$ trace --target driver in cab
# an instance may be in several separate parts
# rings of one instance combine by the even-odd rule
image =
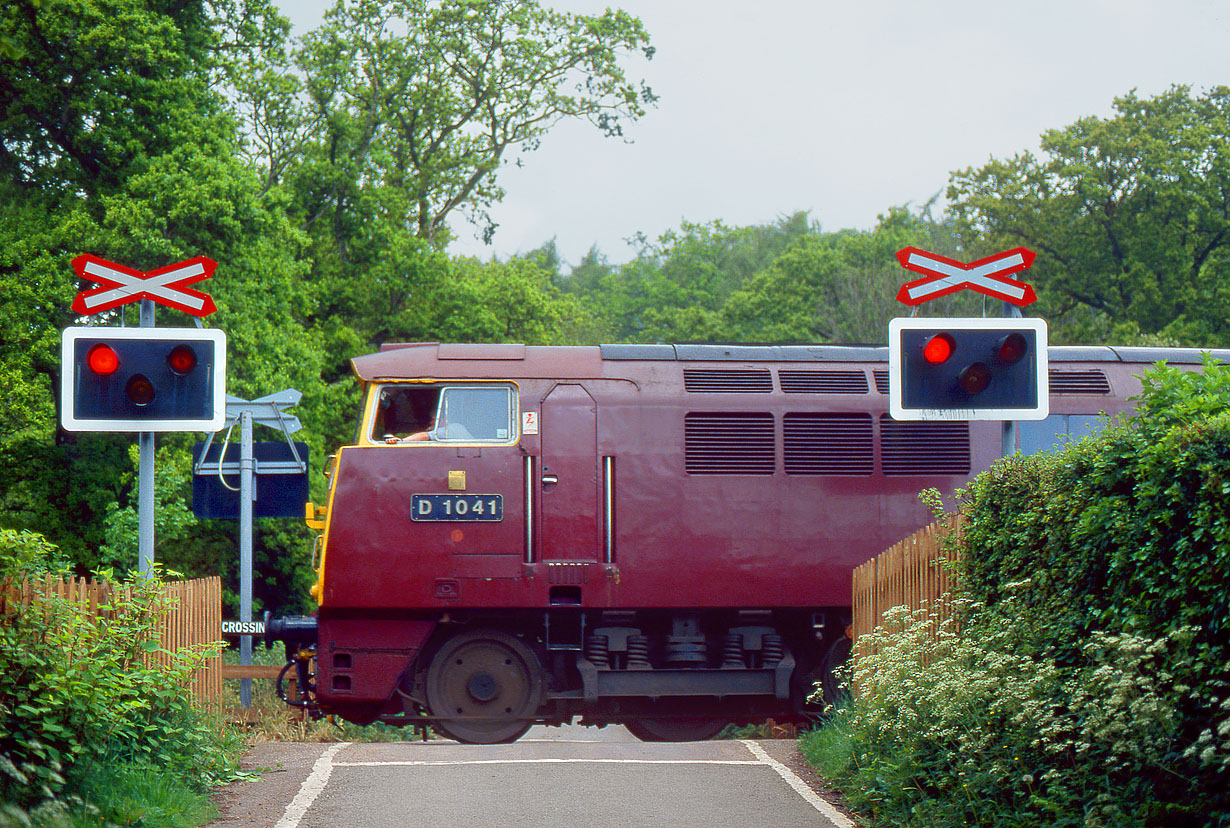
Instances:
[[[447,414],[441,414],[438,418],[433,416],[432,421],[426,430],[416,432],[400,438],[393,435],[385,435],[385,443],[392,443],[418,441],[456,441],[473,439],[471,433],[460,423],[448,421]]]

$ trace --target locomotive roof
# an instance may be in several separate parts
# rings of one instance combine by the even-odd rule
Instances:
[[[590,346],[529,346],[518,344],[429,343],[384,344],[379,352],[352,358],[353,370],[360,379],[367,381],[441,376],[450,362],[458,368],[454,373],[473,375],[473,369],[462,369],[466,362],[488,362],[502,364],[497,373],[503,376],[601,377],[603,362],[653,361],[708,362],[839,362],[887,363],[888,346],[874,345],[617,344]],[[1111,346],[1049,346],[1048,354],[1050,362],[1103,362],[1152,363],[1162,360],[1178,364],[1197,364],[1205,350],[1217,358],[1230,363],[1230,349],[1167,348]]]

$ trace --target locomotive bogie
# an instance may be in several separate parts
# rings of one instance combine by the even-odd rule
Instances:
[[[332,712],[363,724],[378,719],[401,724],[428,724],[462,741],[495,742],[513,739],[532,723],[562,723],[582,715],[590,721],[622,722],[643,719],[670,719],[678,732],[694,732],[679,722],[701,718],[725,723],[773,717],[783,721],[800,720],[822,708],[806,704],[825,651],[845,630],[841,608],[826,610],[659,610],[616,613],[530,610],[495,613],[479,611],[443,615],[436,618],[368,618],[321,613],[318,637],[316,692]]]

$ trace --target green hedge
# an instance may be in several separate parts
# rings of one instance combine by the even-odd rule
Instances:
[[[1003,460],[971,484],[962,498],[968,518],[964,539],[962,580],[966,603],[959,634],[950,628],[933,638],[935,620],[925,613],[897,615],[895,630],[878,635],[878,653],[856,668],[862,694],[828,729],[805,743],[816,761],[845,788],[852,803],[889,825],[1230,825],[1230,458],[1230,373],[1208,361],[1202,374],[1162,366],[1148,373],[1136,418],[1058,452]]]
[[[173,655],[171,666],[145,665],[144,656],[158,650],[155,604],[161,591],[160,580],[135,578],[127,583],[131,597],[116,598],[105,617],[96,617],[77,604],[52,596],[37,599],[31,607],[17,611],[12,606],[0,619],[0,825],[55,824],[71,814],[76,824],[175,825],[179,816],[152,816],[153,803],[133,803],[123,786],[144,790],[171,785],[184,789],[183,801],[163,808],[168,811],[199,810],[199,793],[234,774],[238,742],[195,709],[184,684],[204,654],[182,651]],[[54,550],[37,535],[0,530],[0,581],[36,572]]]

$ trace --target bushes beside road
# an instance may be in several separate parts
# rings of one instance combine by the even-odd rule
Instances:
[[[37,598],[29,608],[6,604],[0,591],[0,827],[127,824],[149,828],[198,824],[208,804],[207,787],[233,774],[240,744],[195,709],[184,682],[202,654],[180,653],[164,668],[145,658],[157,648],[155,601],[161,589],[158,579],[136,580],[98,616],[71,602],[52,596]],[[37,535],[0,530],[0,582],[45,568],[54,550]]]
[[[940,627],[928,613],[898,611],[875,637],[875,652],[854,667],[855,700],[823,729],[804,738],[804,751],[874,824],[912,826],[1116,826],[1230,826],[1230,541],[1230,372],[1208,361],[1202,375],[1163,367],[1148,373],[1136,418],[1059,452],[1005,460],[973,482],[962,498],[968,521],[961,540],[963,601],[960,624]]]

